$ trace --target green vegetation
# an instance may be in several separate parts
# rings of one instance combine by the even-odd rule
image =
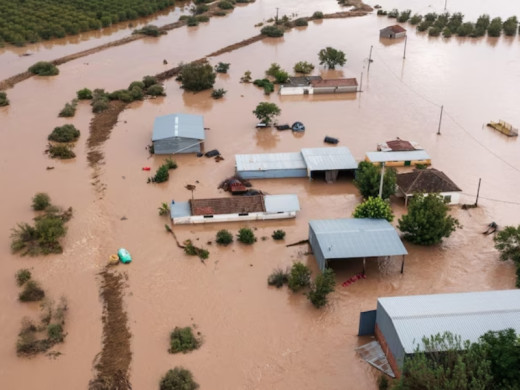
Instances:
[[[234,8],[233,2],[232,1],[222,0],[217,3],[217,5],[218,7],[223,10],[229,10]]]
[[[274,92],[274,85],[269,79],[263,78],[265,79],[258,79],[254,80],[253,84],[260,87],[264,89],[264,93],[265,95],[269,95],[270,93]]]
[[[67,159],[71,159],[76,157],[75,153],[72,150],[70,146],[66,144],[60,145],[50,145],[49,143],[48,148],[46,151],[49,155],[52,158]]]
[[[391,208],[389,202],[382,199],[378,197],[371,197],[369,196],[367,200],[357,206],[353,213],[353,218],[366,218],[381,219],[385,219],[390,222],[393,220],[394,216]]]
[[[279,288],[283,287],[283,285],[288,283],[289,278],[289,274],[288,271],[285,271],[279,268],[277,269],[276,269],[269,275],[268,280],[268,285],[273,286]]]
[[[191,64],[183,65],[180,71],[178,78],[181,82],[184,89],[190,91],[199,91],[207,89],[212,88],[215,82],[216,74],[210,64],[207,63],[203,64]]]
[[[335,287],[335,275],[333,269],[327,268],[321,273],[317,275],[314,282],[311,286],[310,291],[306,294],[308,298],[315,307],[318,308],[325,306],[328,301],[327,297],[329,293],[333,292]]]
[[[276,83],[277,83],[281,84],[286,82],[289,78],[289,74],[281,68],[279,64],[275,63],[272,63],[270,67],[265,73],[268,76],[270,76],[274,78]],[[265,90],[265,79],[261,81],[264,85],[262,85]],[[257,85],[256,82],[257,82],[255,79],[255,85]],[[273,85],[273,89],[274,91],[274,87]]]
[[[281,230],[275,230],[272,235],[272,238],[275,240],[282,240],[284,239],[286,234],[285,231]]]
[[[40,61],[31,66],[28,70],[32,73],[36,75],[45,76],[51,76],[58,75],[59,73],[59,69],[53,64],[49,62],[41,61]]]
[[[265,35],[269,37],[282,37],[284,34],[284,30],[276,26],[266,26],[261,29],[261,34]]]
[[[80,131],[76,129],[74,125],[70,124],[67,124],[59,127],[55,127],[51,134],[48,136],[48,140],[58,142],[73,142],[77,140],[80,135]]]
[[[15,275],[16,281],[18,286],[21,286],[31,279],[31,275],[32,277],[30,270],[26,269],[19,269]]]
[[[33,280],[29,280],[25,283],[23,291],[19,295],[19,300],[23,302],[29,302],[40,301],[45,297],[45,293],[38,283]]]
[[[264,102],[260,102],[257,106],[253,112],[259,121],[268,125],[274,120],[274,118],[281,114],[281,109],[274,103]]]
[[[77,100],[75,99],[70,103],[66,103],[64,107],[60,112],[58,115],[60,117],[72,117],[75,115],[77,104]]]
[[[181,352],[185,353],[199,348],[201,344],[201,340],[194,335],[191,327],[190,326],[182,328],[177,327],[170,333],[170,347],[168,352],[173,354]]]
[[[216,240],[217,244],[226,246],[233,242],[233,236],[228,230],[222,229],[217,232],[216,236]]]
[[[300,27],[304,26],[308,26],[308,21],[304,18],[299,18],[295,20],[294,21],[294,25]]]
[[[92,0],[87,2],[80,0],[71,0],[64,2],[50,2],[43,0],[30,0],[20,1],[8,0],[0,3],[0,41],[4,41],[17,46],[22,46],[28,42],[32,43],[72,35],[91,30],[97,30],[115,23],[137,19],[157,12],[173,5],[174,0],[150,0],[144,3],[139,0],[113,0],[109,2],[101,0]]]
[[[192,7],[191,10],[193,14],[198,15],[202,14],[208,11],[209,11],[209,6],[203,3],[202,4],[198,4]]]
[[[93,95],[91,90],[87,88],[80,89],[82,90],[77,91],[77,98],[80,100],[88,100],[93,98]]]
[[[221,88],[213,90],[211,94],[212,98],[217,99],[219,99],[223,97],[227,92],[227,91]]]
[[[169,170],[176,169],[178,166],[175,160],[173,160],[170,158],[166,158],[164,164],[168,169]]]
[[[181,367],[176,367],[172,370],[169,370],[161,380],[160,383],[160,390],[195,390],[199,388],[199,386],[194,380],[192,375],[190,371],[185,369]]]
[[[319,11],[315,11],[312,16],[312,19],[322,19],[323,17],[323,12]]]
[[[208,258],[209,256],[209,251],[201,248],[199,248],[193,245],[192,241],[188,239],[184,243],[184,251],[187,255],[194,256],[198,256],[202,261]]]
[[[310,74],[314,69],[314,65],[308,62],[304,61],[301,61],[295,64],[293,69],[295,73]]]
[[[9,101],[5,92],[1,91],[0,92],[0,107],[9,105]]]
[[[32,202],[32,206],[33,210],[37,211],[41,211],[47,209],[51,204],[49,195],[45,193],[38,193],[33,197]]]
[[[310,286],[310,281],[311,271],[307,266],[300,262],[297,262],[292,265],[288,277],[288,287],[294,292],[296,292],[303,288]]]
[[[520,224],[518,227],[510,226],[506,226],[503,230],[499,231],[495,237],[494,236],[495,247],[500,253],[500,260],[505,261],[512,260],[516,267],[516,287],[520,288]]]
[[[239,232],[237,236],[237,240],[245,244],[250,245],[257,241],[257,239],[255,236],[253,231],[249,228],[244,227],[244,228],[239,229]]]
[[[170,214],[170,209],[168,204],[163,202],[159,208],[158,209],[159,215],[162,216],[166,216]]]
[[[144,28],[134,30],[132,34],[140,34],[148,36],[157,37],[166,34],[166,31],[161,31],[157,26],[153,25],[147,25],[143,27]]]
[[[93,113],[98,113],[105,110],[109,107],[109,99],[108,94],[103,90],[105,89],[95,89],[92,94],[92,99],[91,104]]]
[[[461,227],[458,220],[448,214],[449,208],[446,204],[443,197],[438,194],[432,193],[425,196],[422,194],[416,194],[412,197],[408,207],[408,214],[402,216],[398,222],[398,227],[404,234],[404,238],[415,244],[424,245],[432,245],[440,243],[444,237],[449,237],[457,228]]]
[[[318,55],[320,61],[320,65],[324,65],[330,69],[335,69],[336,65],[342,66],[347,62],[344,51],[338,50],[331,47],[326,47],[325,49],[321,49]]]
[[[518,21],[516,16],[513,16],[509,18],[503,23],[503,30],[505,35],[508,36],[512,36],[516,35],[518,28]]]
[[[359,190],[364,199],[368,199],[370,197],[378,197],[381,177],[381,168],[369,162],[363,161],[359,163],[354,183]],[[396,192],[396,172],[394,168],[385,168],[383,183],[382,198],[387,199]]]
[[[169,178],[169,171],[167,166],[165,165],[161,165],[154,176],[151,181],[155,183],[157,183],[166,182]]]
[[[216,65],[215,66],[215,72],[220,73],[227,73],[230,67],[230,63],[226,63],[220,62]]]
[[[243,83],[250,83],[252,81],[251,72],[249,71],[245,71],[243,76],[241,77],[240,81]]]
[[[410,18],[411,12],[411,10],[407,9],[409,10],[407,10],[400,12],[398,18],[397,16],[397,21],[401,23],[407,22]]]

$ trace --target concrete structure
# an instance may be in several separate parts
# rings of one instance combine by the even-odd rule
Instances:
[[[201,151],[201,145],[205,139],[203,118],[201,115],[181,114],[178,113],[157,117],[154,122],[152,140],[155,154],[197,153]]]
[[[408,199],[416,193],[428,194],[429,193],[438,193],[443,196],[446,202],[451,205],[459,203],[461,189],[450,179],[442,172],[432,168],[433,169],[422,169],[407,173],[398,174],[396,179],[397,189],[397,195],[405,197],[405,206],[408,202]]]
[[[323,175],[326,181],[329,182],[336,180],[340,172],[356,170],[358,165],[347,147],[325,147],[321,148],[303,148],[300,153],[280,153],[237,155],[235,156],[236,164],[236,174],[245,179],[276,178],[308,177],[313,178]]]
[[[405,37],[406,35],[406,29],[405,29],[399,25],[392,25],[394,26],[389,26],[384,28],[380,30],[380,38],[388,38],[392,39]]]
[[[280,95],[305,95],[335,93],[342,93],[357,92],[358,86],[357,80],[353,78],[323,79],[319,76],[308,76],[306,77],[291,77],[288,83],[281,85],[279,91]]]
[[[172,202],[170,209],[170,213],[173,224],[189,224],[222,222],[256,220],[266,220],[275,219],[294,218],[300,209],[297,195],[289,194],[287,195],[269,195],[237,196],[226,198],[194,199],[187,202]]]
[[[304,77],[290,77],[287,83],[281,84],[279,91],[280,95],[304,95],[313,93],[311,85],[311,81],[318,80],[322,80],[321,76],[306,76]]]
[[[509,290],[442,294],[378,298],[374,326],[375,334],[383,349],[394,372],[398,373],[402,367],[406,356],[414,353],[417,347],[422,348],[422,339],[439,333],[450,332],[474,343],[485,333],[489,331],[497,331],[511,328],[520,334],[520,290]]]
[[[402,255],[402,261],[401,272],[403,272],[404,264],[404,256],[407,252],[394,227],[387,221],[383,219],[362,219],[351,218],[347,219],[313,220],[309,221],[309,242],[319,267],[323,271],[330,260],[341,260],[357,258],[363,258],[363,273],[365,266],[365,258],[370,257],[385,257]]]
[[[365,161],[371,162],[377,164],[383,163],[387,166],[413,166],[418,164],[425,165],[431,165],[431,159],[427,152],[423,150],[415,150],[413,151],[385,152],[367,152],[366,154]]]

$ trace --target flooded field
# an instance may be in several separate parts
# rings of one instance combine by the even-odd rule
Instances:
[[[266,39],[208,61],[231,63],[228,75],[218,75],[215,87],[229,91],[222,100],[213,100],[208,91],[195,94],[183,91],[174,79],[165,82],[167,97],[133,103],[124,111],[103,148],[104,161],[96,172],[88,166],[86,142],[91,115],[89,103],[81,102],[72,121],[56,116],[80,88],[124,89],[134,80],[204,56],[220,48],[258,34],[255,25],[276,13],[309,16],[315,11],[335,12],[341,9],[335,1],[259,1],[236,9],[229,15],[192,28],[176,29],[157,39],[147,38],[63,64],[59,76],[46,79],[33,77],[7,91],[11,105],[0,109],[0,179],[2,186],[0,237],[0,304],[3,308],[0,318],[0,389],[61,389],[86,388],[94,376],[93,364],[102,344],[102,304],[99,297],[100,275],[110,255],[123,246],[133,254],[134,262],[117,270],[127,272],[125,303],[129,319],[132,356],[130,380],[134,389],[156,389],[161,376],[176,365],[190,369],[202,389],[375,389],[379,373],[358,358],[353,349],[367,340],[356,337],[360,311],[375,309],[377,296],[505,289],[514,287],[514,265],[499,262],[491,237],[480,234],[492,220],[500,226],[520,223],[520,143],[484,126],[488,121],[503,119],[519,127],[520,38],[442,39],[415,33],[410,25],[405,60],[403,41],[380,41],[378,31],[392,21],[375,16],[317,21],[288,32],[282,39]],[[274,268],[290,266],[296,259],[308,264],[316,275],[318,266],[306,245],[287,248],[285,244],[307,239],[309,219],[349,217],[361,198],[350,178],[331,184],[303,179],[253,181],[254,187],[270,194],[298,193],[302,210],[294,220],[249,223],[259,240],[250,248],[236,242],[224,249],[215,245],[215,233],[224,227],[234,233],[244,225],[237,223],[174,227],[179,240],[190,239],[211,252],[205,263],[183,254],[163,226],[168,221],[156,211],[162,202],[185,201],[192,196],[185,186],[193,183],[195,198],[226,196],[217,185],[233,173],[235,153],[290,152],[306,147],[322,147],[324,135],[338,137],[359,161],[380,142],[397,137],[419,142],[432,157],[433,166],[445,172],[463,190],[462,203],[474,203],[478,181],[482,179],[478,209],[452,209],[463,226],[439,247],[425,248],[405,243],[408,251],[403,275],[398,261],[383,272],[375,261],[367,261],[367,278],[345,288],[340,284],[361,270],[360,260],[335,265],[337,286],[326,308],[316,311],[304,296],[268,287],[265,280]],[[15,343],[23,316],[38,317],[38,307],[19,303],[14,273],[28,267],[55,301],[63,294],[70,304],[65,343],[55,349],[63,354],[55,359],[43,356],[25,360],[16,356]],[[154,117],[175,112],[204,114],[207,150],[218,148],[225,159],[221,162],[193,155],[174,156],[179,166],[165,184],[147,184],[146,165],[155,170],[164,160],[148,153]],[[30,207],[33,194],[46,191],[56,205],[74,208],[62,255],[28,258],[10,254],[10,228],[35,216]],[[323,77],[362,77],[362,92],[351,95],[309,96],[265,96],[258,87],[238,82],[247,69],[258,79],[274,61],[290,72],[297,61],[311,61]],[[124,36],[116,33],[75,44],[42,44],[31,49],[32,57],[17,57],[21,52],[5,49],[0,55],[0,79],[21,72],[37,60],[55,58]],[[81,133],[73,162],[50,160],[44,152],[51,129],[65,123],[74,123]],[[272,101],[283,109],[279,122],[303,121],[307,129],[303,135],[267,129],[256,130],[253,110],[260,101]],[[195,324],[205,339],[200,350],[181,356],[168,354],[168,335],[174,327]],[[485,9],[488,2],[450,1],[447,7],[475,18],[482,13],[504,16],[520,15],[520,9],[511,2],[494,2],[493,9]],[[330,72],[318,67],[317,52],[328,45],[345,51],[348,60],[345,66]],[[420,13],[429,4],[442,11],[444,1],[416,2],[395,0],[384,7],[410,8]],[[287,231],[285,243],[274,242],[270,237],[275,228]],[[401,200],[391,203],[397,216],[406,212]],[[437,135],[441,104],[444,108],[441,135]],[[176,17],[163,15],[164,23],[175,21],[181,11],[176,9]],[[368,71],[369,48],[373,46],[372,62]]]

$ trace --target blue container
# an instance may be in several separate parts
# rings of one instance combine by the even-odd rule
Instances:
[[[124,248],[120,248],[117,253],[119,258],[122,263],[130,263],[132,260],[130,253],[125,249]]]

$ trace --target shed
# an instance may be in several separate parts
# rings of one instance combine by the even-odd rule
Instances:
[[[357,92],[358,88],[358,84],[356,78],[339,78],[337,79],[327,79],[315,80],[311,81],[311,85],[313,90],[313,94],[338,93],[342,93]]]
[[[447,331],[460,336],[462,340],[468,340],[475,343],[487,331],[497,331],[511,328],[520,334],[520,290],[508,290],[425,295],[378,298],[374,327],[376,338],[380,343],[394,371],[399,372],[403,365],[406,356],[414,353],[417,347],[422,348],[422,337],[428,337]]]
[[[365,219],[347,218],[348,219],[313,220],[309,221],[309,242],[319,267],[323,271],[327,265],[329,260],[342,260],[358,258],[363,258],[363,273],[366,258],[374,257],[403,256],[402,260],[401,273],[404,268],[404,256],[408,253],[394,227],[387,221],[383,219]]]
[[[358,168],[358,164],[355,160],[347,147],[340,147],[305,148],[303,148],[301,152],[307,168],[308,176],[311,178],[317,174],[323,174],[327,182],[335,181],[341,171],[353,171]]]
[[[205,138],[203,116],[190,114],[181,114],[177,113],[156,117],[154,122],[152,140],[155,154],[197,153],[201,151],[201,145]]]
[[[397,138],[398,139],[388,141],[378,144],[377,149],[379,151],[390,152],[401,151],[405,151],[422,150],[423,148],[417,143],[413,141],[408,141]]]
[[[372,152],[366,152],[365,162],[366,161],[379,164],[383,163],[387,166],[410,166],[419,164],[422,165],[431,165],[431,159],[427,152],[423,150],[415,150],[413,151]]]
[[[448,204],[458,204],[461,190],[447,175],[436,169],[433,168],[429,169],[424,169],[414,170],[413,172],[398,174],[396,180],[398,194],[405,198],[405,206],[408,202],[408,199],[416,193],[421,193],[425,194],[432,193],[438,193],[442,196]]]
[[[236,165],[236,173],[241,177],[245,179],[276,178],[307,177],[307,167],[301,153],[296,151],[295,153],[277,153],[255,154],[241,154],[235,155]]]
[[[384,28],[380,30],[380,38],[390,38],[392,39],[404,37],[406,36],[406,29],[399,25],[393,25]]]
[[[290,77],[288,81],[280,86],[279,91],[280,95],[298,95],[311,94],[313,93],[311,85],[311,81],[318,80],[322,80],[321,76],[305,76],[301,77]]]

